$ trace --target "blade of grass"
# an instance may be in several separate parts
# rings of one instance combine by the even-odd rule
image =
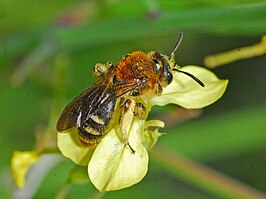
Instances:
[[[266,141],[266,133],[265,135],[266,128],[265,124],[266,110],[265,104],[260,106],[255,106],[251,108],[247,108],[240,111],[236,111],[228,112],[222,115],[210,118],[206,117],[198,120],[181,125],[173,129],[167,129],[167,135],[163,136],[159,141],[162,146],[179,152],[194,159],[201,160],[210,160],[241,154],[260,149],[265,147]]]
[[[265,22],[266,18],[265,11],[266,7],[266,3],[258,3],[258,4],[227,6],[212,7],[208,6],[196,8],[182,8],[176,7],[175,9],[161,10],[159,17],[152,21],[144,18],[142,12],[137,12],[133,9],[126,14],[124,13],[119,17],[116,13],[108,18],[100,19],[92,23],[85,24],[81,26],[70,28],[55,28],[50,32],[56,36],[64,49],[72,50],[86,48],[91,48],[97,46],[106,45],[131,39],[135,39],[141,37],[148,37],[164,35],[182,30],[186,30],[209,33],[233,35],[241,35],[262,34],[265,32],[266,26]]]
[[[191,184],[200,188],[212,194],[223,198],[242,199],[265,199],[266,195],[261,192],[250,187],[236,180],[222,174],[197,162],[188,159],[183,156],[165,149],[157,146],[154,149],[151,154],[154,159],[161,165],[171,172],[178,178],[180,178]]]
[[[168,35],[179,32],[181,30],[188,32],[225,35],[260,35],[265,33],[266,25],[265,21],[266,17],[265,13],[266,7],[266,2],[247,4],[239,4],[230,6],[210,4],[204,4],[198,7],[192,6],[187,6],[183,7],[178,4],[169,5],[163,1],[158,4],[156,18],[153,20],[144,17],[148,14],[145,9],[139,8],[138,4],[130,3],[125,11],[125,5],[122,3],[106,6],[97,11],[98,13],[108,11],[105,17],[97,17],[94,21],[86,20],[89,22],[74,26],[49,26],[45,28],[35,30],[33,33],[28,32],[25,34],[18,33],[11,39],[7,41],[1,38],[0,47],[3,48],[4,56],[12,57],[9,53],[15,54],[19,51],[14,49],[14,44],[24,42],[24,39],[29,40],[29,34],[34,37],[50,36],[46,38],[55,38],[59,42],[60,48],[68,52],[90,48],[90,49],[104,45],[122,42],[143,37],[149,37],[149,38]],[[58,19],[54,18],[55,24]]]

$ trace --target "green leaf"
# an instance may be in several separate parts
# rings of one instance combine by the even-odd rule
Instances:
[[[70,171],[69,176],[69,182],[77,184],[83,184],[88,182],[89,180],[87,171],[86,167],[82,166],[79,166],[77,165]]]

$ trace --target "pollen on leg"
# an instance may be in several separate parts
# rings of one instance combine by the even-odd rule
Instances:
[[[134,116],[137,117],[143,117],[145,115],[146,111],[146,109],[143,103],[137,102],[134,109]]]
[[[106,64],[102,64],[98,63],[94,66],[93,74],[96,79],[98,79],[102,78],[107,74],[108,74],[110,70],[114,67],[112,63],[113,62],[107,62]]]

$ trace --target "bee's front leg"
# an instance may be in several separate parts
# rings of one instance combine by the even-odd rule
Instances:
[[[120,131],[122,138],[125,143],[130,149],[133,154],[135,153],[135,151],[130,144],[128,140],[128,133],[130,129],[132,121],[133,121],[134,113],[134,111],[136,103],[134,100],[130,99],[121,99],[121,107],[120,124]]]
[[[112,68],[114,68],[114,67],[113,63],[109,61],[110,62],[108,62],[105,64],[97,63],[94,67],[93,72],[93,76],[94,76],[96,80],[103,78],[105,75],[109,73]]]

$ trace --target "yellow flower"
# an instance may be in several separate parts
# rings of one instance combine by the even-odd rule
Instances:
[[[120,189],[128,187],[141,181],[146,174],[148,169],[148,152],[154,145],[160,135],[158,131],[159,127],[164,127],[164,123],[158,120],[146,121],[147,118],[142,119],[138,118],[134,118],[127,122],[128,142],[135,152],[133,153],[131,148],[122,141],[119,126],[115,125],[107,134],[95,149],[85,147],[79,143],[77,131],[72,131],[66,134],[58,133],[58,146],[63,155],[73,160],[76,164],[88,166],[88,174],[91,181],[99,191],[108,191]],[[227,80],[220,80],[211,72],[203,68],[195,66],[182,67],[182,71],[188,72],[194,75],[206,84],[204,88],[199,85],[192,79],[182,73],[173,72],[174,77],[173,82],[164,89],[162,95],[149,99],[147,103],[147,112],[152,106],[156,105],[163,106],[170,103],[176,104],[183,107],[191,109],[198,109],[209,105],[215,102],[222,96],[226,89],[228,82]],[[149,126],[157,127],[157,129],[150,131]]]
[[[28,171],[31,166],[36,163],[39,159],[39,153],[36,151],[24,151],[26,152],[15,151],[13,154],[11,161],[11,168],[15,183],[19,188],[23,188],[25,184],[25,179]]]

